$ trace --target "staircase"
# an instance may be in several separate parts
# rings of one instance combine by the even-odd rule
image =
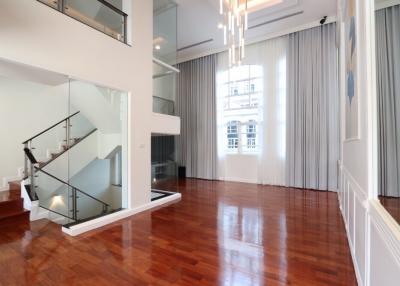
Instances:
[[[23,196],[32,206],[35,201],[35,208],[31,208],[33,217],[38,213],[47,211],[49,213],[48,218],[65,226],[81,222],[110,213],[113,211],[110,205],[79,188],[71,184],[70,180],[75,172],[80,172],[79,165],[75,166],[76,171],[69,168],[69,159],[62,155],[68,151],[81,159],[82,168],[94,158],[96,158],[92,151],[93,149],[91,144],[97,145],[97,140],[93,141],[95,137],[90,136],[98,130],[93,124],[78,111],[29,139],[24,142],[25,164],[23,186]],[[21,198],[21,190],[19,184],[12,184],[10,194],[19,206],[19,209],[10,207],[12,213],[29,216],[29,212],[24,215],[23,202]],[[63,140],[58,142],[54,141],[53,145],[59,142],[58,149],[48,149],[48,144],[44,147],[40,144],[45,137],[60,129],[63,130],[63,138],[56,137]],[[65,177],[65,170],[68,170],[68,177]],[[76,145],[85,146],[83,150],[80,148]],[[45,152],[48,155],[43,159]],[[68,157],[73,155],[69,152]],[[2,211],[0,207],[0,217]]]
[[[19,181],[9,182],[9,191],[0,192],[0,227],[9,225],[16,222],[23,223],[29,223],[29,216],[30,212],[24,209],[23,204],[23,198],[21,198],[21,187]]]

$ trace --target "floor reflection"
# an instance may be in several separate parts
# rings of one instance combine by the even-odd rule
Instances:
[[[225,203],[218,203],[218,235],[220,258],[220,265],[222,269],[220,273],[220,277],[221,285],[259,286],[264,285],[264,278],[260,275],[264,270],[263,222],[263,217],[260,209],[226,205]]]
[[[44,220],[0,230],[0,285],[111,285],[226,285],[254,286],[265,285],[332,285],[345,286],[356,285],[348,244],[335,193],[323,193],[274,187],[187,179],[168,183],[169,190],[182,192],[182,200],[177,203],[136,215],[95,231],[76,237],[69,237],[62,233],[59,225]]]

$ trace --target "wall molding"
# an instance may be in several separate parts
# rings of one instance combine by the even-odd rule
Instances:
[[[361,273],[360,272],[360,268],[359,266],[356,258],[355,247],[352,242],[350,238],[350,234],[348,229],[348,225],[345,221],[345,228],[348,240],[348,242],[353,263],[357,281],[358,285],[359,286],[364,286],[364,285]],[[340,208],[341,210],[342,215],[344,218],[344,212],[343,214],[342,208]]]
[[[363,206],[367,209],[368,207],[368,195],[362,188],[358,183],[347,169],[346,167],[342,165],[340,169],[342,170],[343,174],[345,177],[346,181],[350,183],[355,194],[357,198]]]
[[[364,211],[365,215],[365,219],[363,221],[365,232],[364,251],[365,252],[369,247],[367,235],[368,231],[368,213],[367,215],[368,207],[368,195],[357,182],[345,166],[340,163],[340,168],[339,166],[341,180],[339,184],[341,189],[338,196],[339,206],[344,222],[349,246],[358,285],[361,286],[368,285],[368,264],[366,261],[364,266],[365,270],[364,276],[362,275],[356,255],[357,244],[356,243],[356,227],[357,223],[356,219],[357,217],[356,212],[357,200]],[[351,215],[353,218],[352,224],[353,234],[350,233],[349,219]],[[350,208],[349,199],[350,195],[353,195],[352,207]],[[347,198],[343,199],[342,195],[347,195]],[[349,213],[352,208],[352,214]],[[343,189],[346,188],[346,191]]]
[[[341,180],[340,185],[341,189],[338,198],[340,211],[344,220],[346,232],[358,283],[360,285],[370,285],[370,259],[371,239],[370,234],[371,225],[375,226],[380,239],[391,254],[396,262],[396,266],[400,268],[400,226],[385,209],[380,203],[378,199],[369,198],[367,193],[362,189],[346,168],[342,164],[340,167],[340,176]],[[365,215],[363,222],[365,226],[365,274],[363,280],[356,256],[356,247],[355,234],[352,236],[350,232],[349,217],[353,215],[353,229],[357,228],[356,200],[358,200],[362,208]],[[349,206],[349,199],[342,196],[348,193],[348,196],[354,195],[353,205]],[[353,213],[349,213],[352,208]],[[343,188],[347,188],[346,192]]]
[[[400,227],[398,224],[380,203],[378,199],[371,199],[369,203],[369,210],[371,221],[378,231],[378,234],[389,250],[393,255],[398,267],[400,268]]]

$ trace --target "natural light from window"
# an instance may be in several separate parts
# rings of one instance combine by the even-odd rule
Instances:
[[[262,66],[256,65],[242,65],[221,72],[217,74],[218,97],[223,106],[222,113],[223,111],[222,121],[220,124],[219,132],[223,132],[220,137],[225,139],[218,144],[223,144],[223,148],[226,153],[240,154],[255,153],[259,152],[259,121],[260,116],[259,112],[263,91],[263,70]]]

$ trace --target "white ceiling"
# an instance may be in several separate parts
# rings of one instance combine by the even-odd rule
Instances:
[[[222,20],[219,14],[219,0],[176,0],[178,7],[178,49],[180,49],[206,40],[213,39],[213,41],[194,47],[182,50],[178,54],[178,61],[188,60],[202,55],[223,49],[223,31],[217,28],[218,24]],[[270,21],[274,22],[247,30],[246,38],[247,43],[278,33],[311,23],[311,22],[318,21],[324,16],[336,16],[336,0],[283,0],[280,4],[250,14],[249,19],[249,28]],[[291,17],[287,17],[294,14],[298,14]],[[273,21],[284,17],[281,20]]]

